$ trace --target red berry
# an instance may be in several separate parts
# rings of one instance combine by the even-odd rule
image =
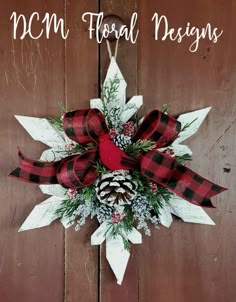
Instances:
[[[109,133],[111,137],[115,137],[119,135],[119,134],[115,129],[111,129]]]
[[[123,130],[124,135],[129,136],[133,136],[135,131],[135,129],[134,125],[135,125],[133,121],[130,121],[128,122],[124,124],[123,123],[123,127],[124,131]]]
[[[157,184],[151,181],[147,183],[150,185],[148,186],[150,186],[153,193],[157,193],[158,191],[158,189]]]
[[[171,157],[175,157],[175,154],[173,149],[169,148],[166,149],[162,152]]]
[[[113,224],[117,224],[123,221],[124,219],[127,215],[128,214],[124,213],[120,214],[119,212],[114,212],[112,215],[112,222]]]

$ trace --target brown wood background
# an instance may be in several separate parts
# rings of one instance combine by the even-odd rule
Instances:
[[[235,258],[236,248],[235,230],[236,226],[235,179],[236,174],[235,143],[236,58],[235,54],[236,4],[235,0],[181,0],[177,1],[165,0],[108,0],[95,1],[91,0],[51,0],[47,1],[33,0],[3,0],[0,4],[0,201],[0,302],[96,302],[120,301],[127,302],[183,302],[231,302],[236,301],[236,262]],[[208,106],[214,106],[199,134],[188,142],[194,151],[194,159],[191,166],[204,176],[228,187],[228,191],[213,199],[217,209],[207,211],[216,223],[216,227],[187,224],[176,220],[170,229],[153,230],[151,239],[145,237],[142,246],[132,246],[132,254],[122,287],[117,286],[113,275],[106,261],[104,248],[91,247],[88,239],[97,226],[94,221],[77,233],[72,229],[65,232],[58,222],[49,227],[22,233],[16,233],[20,226],[35,205],[44,199],[37,186],[25,184],[5,177],[17,165],[16,146],[20,146],[30,157],[38,157],[45,146],[34,142],[14,118],[13,114],[33,116],[57,116],[60,112],[57,102],[65,102],[69,109],[88,107],[90,98],[98,96],[100,83],[104,78],[109,61],[105,46],[99,47],[95,40],[89,40],[87,26],[80,18],[85,11],[99,12],[119,14],[128,23],[133,12],[138,11],[140,33],[138,42],[134,45],[123,40],[120,44],[118,62],[128,83],[128,97],[138,93],[144,95],[145,111],[168,103],[172,115]],[[193,54],[188,51],[190,40],[179,44],[171,42],[155,42],[153,36],[153,24],[150,19],[155,12],[167,15],[171,26],[178,27],[189,21],[200,27],[209,22],[225,31],[218,44],[214,45],[207,40],[201,41],[199,50]],[[38,40],[12,40],[12,25],[9,19],[13,11],[28,16],[36,10],[43,16],[47,12],[66,18],[66,25],[70,30],[69,38],[65,41],[58,35],[51,34],[49,41],[44,36]],[[34,31],[40,30],[40,25],[35,23]]]

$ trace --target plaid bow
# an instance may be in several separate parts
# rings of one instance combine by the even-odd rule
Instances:
[[[11,172],[9,176],[13,177],[26,182],[42,184],[60,184],[65,187],[74,189],[84,187],[93,183],[97,179],[96,166],[96,161],[101,153],[101,158],[105,165],[110,167],[113,170],[117,170],[122,169],[127,170],[136,167],[136,161],[129,157],[110,140],[109,131],[106,125],[104,116],[98,109],[89,109],[87,110],[79,110],[66,113],[63,119],[63,127],[66,134],[70,139],[85,146],[89,142],[94,144],[94,148],[88,150],[78,155],[69,156],[59,161],[49,162],[45,162],[32,160],[24,156],[20,150],[18,151],[19,159],[19,165],[15,170]]]
[[[95,148],[86,151],[81,154],[67,157],[59,161],[53,162],[46,162],[36,161],[26,158],[19,149],[19,167],[14,170],[10,175],[11,176],[27,182],[30,182],[42,184],[61,184],[62,186],[72,188],[72,189],[85,187],[93,183],[97,179],[96,169],[94,164],[97,157],[97,151]],[[95,143],[99,135],[102,135],[108,132],[104,117],[99,111],[94,109],[95,110],[81,110],[65,113],[63,120],[63,128],[68,137],[80,144],[86,144],[91,141]]]
[[[90,185],[96,180],[97,176],[95,165],[96,160],[100,157],[103,164],[110,170],[123,170],[138,169],[147,178],[158,184],[163,185],[187,201],[203,206],[213,207],[210,198],[226,189],[215,184],[205,179],[186,167],[177,163],[175,159],[155,149],[142,155],[136,160],[128,156],[110,140],[109,131],[106,125],[104,117],[101,112],[95,109],[89,109],[87,110],[79,110],[66,113],[63,119],[63,127],[67,136],[74,141],[83,145],[91,142],[96,146],[80,154],[67,157],[59,161],[53,162],[48,162],[34,161],[27,158],[19,151],[19,167],[14,170],[10,175],[24,181],[45,184],[60,184],[68,188],[81,188]],[[168,146],[177,138],[181,128],[181,124],[176,119],[157,110],[154,110],[146,116],[133,138],[133,143],[140,139],[150,139],[156,142],[156,148],[160,148]]]

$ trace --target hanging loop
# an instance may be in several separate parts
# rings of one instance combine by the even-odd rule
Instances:
[[[114,56],[115,59],[117,58],[118,49],[119,43],[120,32],[123,26],[125,25],[123,20],[118,16],[113,14],[112,14],[104,17],[101,25],[99,30],[101,35],[106,36],[106,42],[107,48],[109,55],[110,59]],[[114,55],[112,54],[111,44],[110,42],[116,41]]]
[[[119,39],[115,41],[117,42],[116,43],[114,55],[112,53],[110,42],[107,40],[106,39],[107,48],[110,60],[113,56],[116,60],[117,56],[119,43]]]

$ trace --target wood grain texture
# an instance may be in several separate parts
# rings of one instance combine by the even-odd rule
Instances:
[[[55,223],[50,227],[23,233],[16,232],[32,209],[34,205],[46,199],[36,186],[27,184],[8,178],[7,174],[17,166],[17,145],[30,157],[38,157],[45,148],[42,144],[35,142],[17,122],[14,118],[14,114],[34,116],[53,116],[59,114],[58,101],[64,101],[64,43],[60,37],[52,35],[49,41],[44,36],[39,40],[34,41],[28,38],[24,40],[12,40],[12,25],[9,19],[13,11],[24,13],[27,17],[36,10],[43,17],[46,12],[55,12],[63,18],[63,1],[51,1],[46,4],[41,1],[24,1],[1,1],[0,8],[0,87],[1,92],[0,101],[1,108],[0,113],[0,159],[1,163],[0,176],[1,205],[0,222],[0,300],[6,302],[30,302],[34,301],[57,302],[63,301],[63,281],[64,277],[63,268],[64,257],[63,238],[63,228],[59,223]],[[41,28],[35,23],[33,27],[34,32]]]
[[[234,16],[236,11],[235,1],[191,1],[182,0],[177,2],[169,1],[154,1],[148,2],[140,1],[139,9],[141,33],[140,38],[138,68],[138,85],[139,93],[144,95],[144,99],[147,109],[160,108],[166,102],[169,106],[169,113],[176,114],[202,108],[206,106],[212,106],[213,108],[204,124],[196,136],[188,142],[193,150],[193,160],[191,167],[206,177],[229,188],[230,190],[213,199],[217,209],[207,211],[216,223],[216,227],[186,224],[180,221],[176,221],[169,230],[163,227],[158,231],[152,232],[152,238],[146,238],[140,252],[140,296],[139,301],[146,302],[153,301],[153,296],[158,302],[200,301],[207,302],[220,301],[234,301],[236,294],[234,283],[234,276],[236,272],[235,250],[236,246],[235,234],[235,194],[234,181],[236,173],[235,168],[235,101],[236,92],[235,87],[236,62],[234,54],[236,42],[232,34],[232,29],[236,25]],[[224,34],[220,42],[214,45],[206,40],[200,42],[199,50],[195,53],[189,53],[190,40],[181,43],[154,41],[153,34],[153,25],[150,21],[154,12],[167,15],[171,27],[179,27],[185,25],[187,21],[191,20],[191,24],[198,26],[204,26],[209,22],[220,28],[224,28]]]
[[[235,156],[235,136],[236,60],[235,55],[236,41],[234,36],[236,5],[235,0],[194,0],[190,2],[186,0],[173,1],[169,0],[149,1],[140,0],[124,1],[104,0],[98,1],[54,0],[46,1],[13,0],[0,3],[0,154],[0,204],[0,300],[4,302],[76,302],[115,301],[132,302],[177,302],[184,301],[199,302],[234,302],[236,295],[235,279],[236,271],[236,260],[235,217],[236,213],[235,194],[236,163]],[[116,285],[116,280],[105,258],[105,248],[90,247],[90,236],[97,227],[96,222],[90,222],[77,233],[72,227],[65,233],[58,222],[47,228],[20,233],[16,232],[33,207],[44,199],[37,186],[22,183],[6,177],[9,172],[17,166],[16,145],[30,157],[37,158],[45,147],[31,139],[14,118],[14,114],[34,116],[57,116],[61,113],[57,102],[65,102],[68,110],[88,107],[90,99],[99,96],[99,82],[103,82],[109,62],[105,42],[100,47],[96,41],[88,39],[88,25],[82,22],[81,15],[87,11],[98,12],[100,8],[105,14],[112,13],[119,15],[128,24],[133,11],[138,11],[140,33],[138,42],[134,45],[124,40],[120,42],[117,61],[127,82],[127,99],[136,94],[144,95],[145,112],[168,103],[170,114],[177,114],[209,106],[213,108],[198,134],[187,142],[194,151],[194,159],[190,166],[202,175],[229,188],[228,191],[213,199],[216,209],[207,211],[216,223],[216,227],[188,224],[176,220],[170,229],[152,230],[152,238],[143,237],[143,245],[132,247],[132,252],[122,287]],[[187,39],[182,43],[154,41],[152,17],[155,12],[167,15],[171,27],[184,26],[189,21],[196,26],[205,26],[208,22],[224,30],[223,36],[216,45],[206,40],[201,42],[197,53],[190,53],[188,49],[192,41]],[[59,35],[52,35],[48,41],[44,36],[38,40],[12,40],[12,26],[9,20],[12,11],[29,15],[36,10],[43,16],[46,12],[55,13],[61,17],[66,16],[66,27],[70,29],[69,37],[65,43]],[[40,28],[39,24],[34,24],[33,30],[37,32]]]
[[[67,110],[89,108],[89,100],[98,96],[98,45],[96,40],[89,40],[88,31],[88,24],[82,22],[82,14],[86,12],[98,12],[98,6],[97,1],[88,0],[90,1],[66,1],[66,5],[67,27],[71,29],[69,37],[66,41],[66,63],[65,68],[66,90],[65,89]],[[76,301],[85,302],[93,302],[97,301],[98,291],[98,247],[90,246],[90,236],[95,231],[98,226],[95,221],[91,221],[88,217],[88,222],[79,232],[75,232],[73,227],[66,232],[65,241],[65,276],[66,280],[65,287],[65,302],[72,302]]]

